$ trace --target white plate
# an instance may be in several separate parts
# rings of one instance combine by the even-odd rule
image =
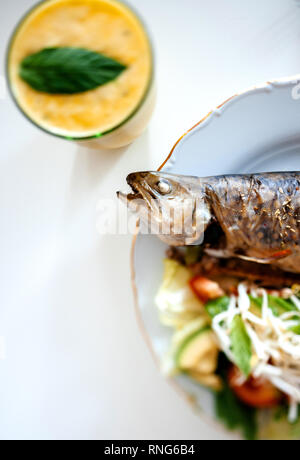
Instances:
[[[297,93],[295,86],[300,81],[296,79],[270,83],[235,96],[210,113],[205,119],[192,129],[177,143],[163,169],[169,172],[188,175],[205,176],[233,173],[298,170],[300,163],[300,100],[294,98]],[[139,234],[133,246],[133,281],[138,315],[147,341],[155,357],[159,361],[169,347],[171,330],[159,324],[157,311],[154,304],[154,298],[162,279],[162,262],[166,247],[157,237]],[[177,385],[187,396],[192,395],[204,414],[214,417],[212,394],[184,377],[175,378]]]

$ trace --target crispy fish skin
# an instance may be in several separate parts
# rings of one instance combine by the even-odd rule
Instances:
[[[245,256],[263,263],[271,263],[287,271],[300,273],[300,173],[296,172],[288,173],[272,173],[245,175],[222,176],[205,179],[205,192],[211,206],[213,214],[222,228],[226,236],[226,251],[233,254]]]
[[[171,232],[167,235],[157,235],[164,241],[174,246],[198,244],[205,231],[208,233],[210,224],[215,221],[223,230],[226,241],[220,241],[218,246],[211,255],[226,258],[235,257],[264,264],[271,264],[285,271],[300,273],[300,172],[284,172],[230,175],[200,178],[157,172],[141,172],[128,175],[127,181],[134,193],[127,196],[119,192],[119,197],[126,201],[130,209],[136,196],[143,204],[137,211],[142,220],[150,216],[160,224],[169,219]],[[193,213],[188,223],[179,234],[172,232],[178,209],[184,209],[188,201],[192,202]],[[186,231],[188,226],[194,231],[194,238]],[[172,213],[164,211],[171,208]]]

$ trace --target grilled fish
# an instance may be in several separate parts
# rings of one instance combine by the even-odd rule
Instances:
[[[141,221],[149,227],[164,241],[172,246],[179,246],[203,243],[205,232],[209,232],[212,223],[219,225],[223,235],[214,247],[206,247],[206,252],[215,257],[235,257],[254,262],[274,265],[286,271],[300,273],[300,172],[283,172],[241,175],[227,175],[202,178],[176,175],[159,172],[138,172],[129,175],[127,181],[134,192],[129,194],[118,193],[118,197],[125,202],[129,208],[137,213]]]

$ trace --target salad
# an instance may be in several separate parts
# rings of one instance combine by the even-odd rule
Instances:
[[[216,417],[230,430],[239,430],[247,440],[264,439],[300,439],[300,285],[294,284],[288,287],[269,281],[263,283],[238,273],[234,276],[207,269],[198,246],[170,250],[164,262],[164,273],[163,280],[156,298],[156,302],[161,323],[171,328],[173,332],[169,350],[163,361],[164,372],[170,376],[182,374],[210,390],[214,396]]]

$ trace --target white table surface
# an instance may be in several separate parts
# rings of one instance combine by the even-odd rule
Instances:
[[[126,174],[135,170],[157,168],[179,136],[210,110],[235,92],[270,79],[300,73],[300,4],[295,0],[130,0],[144,17],[153,35],[157,56],[158,101],[155,113],[147,132],[131,146],[122,152],[103,152],[91,151],[46,135],[32,126],[20,115],[3,89],[4,66],[2,58],[0,69],[0,213],[0,344],[5,344],[5,359],[0,360],[0,439],[228,439],[225,435],[208,426],[190,410],[158,372],[138,329],[134,316],[129,267],[131,236],[100,236],[96,230],[97,214],[96,205],[99,199],[112,197],[117,189],[124,186]],[[4,2],[1,7],[0,26],[0,54],[4,55],[8,37],[19,18],[34,2],[30,0]]]

